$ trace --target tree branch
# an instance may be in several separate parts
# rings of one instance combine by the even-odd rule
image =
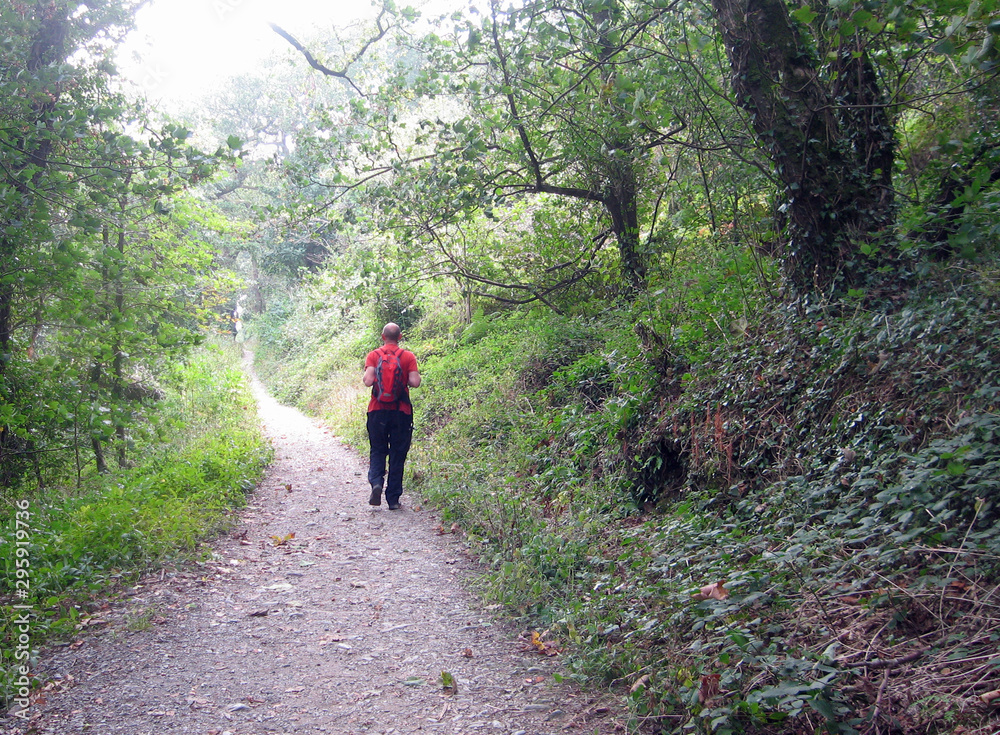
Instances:
[[[363,96],[363,93],[348,75],[349,62],[342,72],[330,69],[321,63],[298,41],[286,31],[275,23],[269,22],[268,24],[276,33],[287,41],[294,48],[301,53],[310,66],[319,71],[325,75],[335,77],[344,80],[354,88],[357,92]],[[371,44],[369,43],[364,48]]]

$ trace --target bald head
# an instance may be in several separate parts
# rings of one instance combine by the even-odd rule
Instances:
[[[393,343],[397,343],[400,339],[401,331],[400,327],[394,323],[388,323],[383,328],[381,335],[384,341]]]

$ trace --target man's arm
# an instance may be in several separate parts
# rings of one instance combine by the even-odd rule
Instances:
[[[363,376],[363,382],[366,387],[370,387],[374,385],[376,377],[376,368],[373,366],[369,366],[365,368]],[[419,376],[418,378],[418,385],[419,383]]]
[[[419,387],[421,381],[421,377],[419,371],[415,370],[408,373],[408,386],[414,388]]]

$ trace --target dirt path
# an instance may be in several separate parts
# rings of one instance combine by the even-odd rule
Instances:
[[[436,533],[437,519],[404,494],[402,511],[369,508],[363,463],[325,430],[295,410],[277,404],[256,384],[260,414],[276,449],[276,461],[241,516],[237,532],[217,541],[212,561],[188,569],[151,576],[133,589],[125,604],[97,616],[74,644],[45,652],[36,674],[49,684],[31,710],[28,724],[9,716],[0,722],[2,733],[163,735],[169,733],[232,735],[288,733],[500,733],[530,735],[564,732],[611,733],[623,720],[595,699],[553,680],[560,661],[529,649],[512,628],[494,620],[464,588],[475,569],[458,537]],[[455,676],[457,693],[447,693],[440,685],[442,670]],[[273,542],[294,533],[283,546]]]

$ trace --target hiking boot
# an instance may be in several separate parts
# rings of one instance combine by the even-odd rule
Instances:
[[[392,501],[388,502],[388,509],[391,511],[400,509],[401,507],[400,503],[398,501]]]
[[[368,503],[372,506],[381,506],[382,486],[380,485],[372,485],[372,489],[370,497]]]

